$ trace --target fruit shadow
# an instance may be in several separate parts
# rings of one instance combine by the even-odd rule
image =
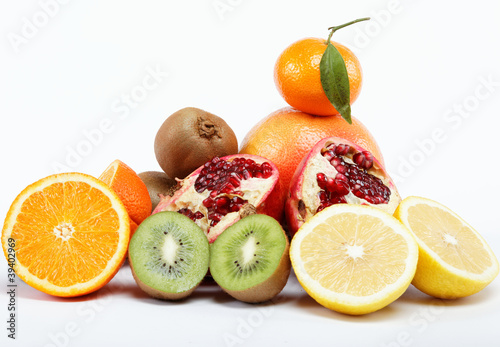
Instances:
[[[84,295],[76,297],[61,297],[53,296],[37,290],[31,287],[25,283],[19,280],[18,290],[17,291],[19,298],[38,301],[69,303],[90,301],[98,299],[105,299],[106,297],[120,294],[131,295],[139,295],[140,289],[132,278],[130,271],[131,271],[127,262],[125,262],[112,280],[97,291]]]
[[[393,318],[401,312],[401,310],[395,307],[390,305],[370,314],[360,315],[350,315],[337,312],[328,309],[322,306],[306,293],[305,292],[295,301],[295,305],[301,310],[315,316],[319,316],[324,318],[344,321],[347,322],[366,323],[373,322],[379,322],[383,320],[389,320]]]
[[[246,309],[250,307],[277,305],[284,304],[295,299],[293,296],[283,292],[279,294],[273,299],[259,303],[246,303],[233,298],[222,289],[211,277],[207,276],[200,285],[187,300],[199,301],[203,300],[207,300],[218,304],[222,304],[229,308],[240,309]]]
[[[410,285],[403,295],[397,300],[401,302],[412,305],[438,305],[448,307],[471,306],[478,305],[492,299],[496,294],[492,287],[487,287],[481,291],[473,295],[467,297],[456,299],[441,299],[425,294],[412,285]]]
[[[84,295],[76,297],[59,297],[50,295],[37,290],[23,283],[23,285],[18,287],[19,297],[23,299],[39,301],[68,303],[83,302],[106,298],[121,293],[133,293],[141,291],[135,283],[129,284],[109,283],[102,288],[94,292]]]
[[[193,293],[187,297],[179,300],[164,300],[153,298],[143,291],[139,287],[134,280],[131,281],[125,285],[121,284],[114,291],[112,282],[107,286],[110,286],[112,291],[122,294],[141,301],[148,304],[164,306],[181,305],[190,302],[203,302],[212,299],[220,302],[231,301],[231,298],[217,285],[213,279],[207,276],[203,280]],[[131,271],[127,263],[121,271],[127,271],[131,273]]]

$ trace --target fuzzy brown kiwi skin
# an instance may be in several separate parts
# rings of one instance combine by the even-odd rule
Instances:
[[[161,199],[159,194],[166,195],[173,195],[177,182],[176,180],[171,178],[163,172],[157,171],[148,171],[137,174],[145,184],[148,190],[149,195],[152,203],[152,212],[156,207]]]
[[[129,253],[129,263],[132,273],[134,279],[140,288],[146,293],[150,296],[157,299],[166,300],[176,301],[177,300],[181,300],[187,297],[192,294],[195,289],[200,285],[201,281],[197,285],[190,289],[184,292],[180,293],[170,293],[161,291],[147,285],[140,280],[136,275],[133,264]]]
[[[288,280],[291,269],[291,263],[289,255],[289,242],[287,237],[286,239],[286,245],[278,266],[273,274],[265,281],[248,289],[240,291],[234,291],[223,288],[223,290],[234,298],[241,301],[249,303],[261,303],[272,299],[282,291]]]
[[[167,175],[172,178],[184,178],[200,166],[216,156],[220,157],[238,153],[238,143],[235,133],[223,119],[206,111],[197,108],[189,107],[177,111],[167,118],[159,129],[156,135],[154,145],[155,155],[160,166]]]

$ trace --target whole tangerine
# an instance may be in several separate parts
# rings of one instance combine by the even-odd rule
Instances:
[[[340,29],[353,24],[371,19],[367,17],[355,20],[341,25],[328,28],[330,32],[327,40],[319,38],[307,38],[296,41],[286,48],[277,59],[274,69],[274,78],[277,89],[281,95],[289,105],[303,112],[321,116],[330,116],[340,113],[332,103],[339,107],[345,106],[337,104],[326,95],[322,79],[330,79],[334,71],[324,72],[320,64],[329,44],[333,45],[343,60],[345,67],[345,72],[336,72],[341,75],[346,72],[349,85],[349,94],[346,103],[350,105],[356,100],[360,93],[362,84],[362,73],[361,64],[353,52],[343,45],[330,40],[333,33]],[[337,90],[348,89],[339,80],[333,82]],[[343,113],[343,117],[349,122],[350,109],[347,115]]]
[[[327,45],[326,39],[314,38],[304,38],[293,43],[285,49],[277,59],[274,70],[274,81],[279,92],[286,102],[291,106],[301,111],[315,115],[322,116],[331,116],[339,113],[331,103],[324,92],[321,82],[320,75],[320,63],[322,56],[326,49]],[[339,52],[344,60],[349,78],[350,100],[350,105],[356,100],[360,93],[362,85],[362,69],[359,61],[352,51],[346,47],[338,43],[331,41],[331,42]]]

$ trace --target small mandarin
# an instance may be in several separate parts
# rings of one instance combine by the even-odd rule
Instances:
[[[322,87],[320,76],[320,63],[322,56],[326,49],[327,45],[325,39],[315,38],[306,38],[294,42],[281,53],[276,62],[274,70],[274,78],[277,89],[286,102],[293,107],[303,112],[319,116],[330,116],[338,114],[338,112],[328,99]],[[359,61],[352,51],[346,47],[336,42],[332,42],[344,59],[349,78],[350,94],[350,102],[351,104],[356,100],[360,93],[362,84],[362,69]]]

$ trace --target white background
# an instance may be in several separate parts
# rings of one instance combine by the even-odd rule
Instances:
[[[4,217],[13,199],[25,186],[52,173],[58,165],[97,176],[115,159],[120,159],[139,172],[159,169],[153,150],[154,135],[165,118],[186,105],[202,108],[223,117],[236,133],[239,141],[259,119],[286,105],[274,87],[273,66],[281,50],[302,37],[328,37],[327,27],[370,15],[372,20],[337,32],[332,39],[347,45],[359,56],[364,72],[363,90],[353,107],[353,114],[369,128],[383,151],[387,167],[396,180],[401,196],[420,195],[440,201],[460,214],[484,236],[496,254],[500,256],[499,203],[500,192],[498,139],[500,100],[500,5],[493,1],[433,1],[429,0],[331,1],[198,0],[194,1],[72,1],[44,10],[39,1],[0,1],[0,77],[1,152],[0,213]],[[491,346],[500,344],[500,282],[498,278],[482,292],[463,300],[440,302],[411,287],[399,300],[377,313],[359,317],[345,316],[325,309],[308,297],[292,276],[284,292],[270,305],[253,306],[231,300],[214,285],[204,285],[185,302],[173,303],[149,299],[134,284],[127,266],[101,291],[85,297],[67,300],[50,297],[19,282],[17,298],[18,328],[16,342],[7,338],[7,263],[0,260],[0,340],[2,346],[181,345],[225,346],[225,339],[234,339],[234,345],[291,346]],[[150,69],[165,72],[158,83],[133,106],[126,108],[120,98],[139,90]],[[85,134],[95,132],[104,120],[112,128],[89,148]],[[78,158],[70,154],[78,149],[82,154]],[[225,6],[225,11],[217,11],[215,6]],[[439,143],[431,139],[437,132]]]

